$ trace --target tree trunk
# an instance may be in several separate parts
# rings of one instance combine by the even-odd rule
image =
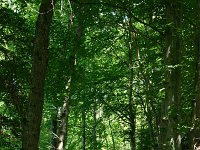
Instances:
[[[195,57],[196,62],[195,79],[195,104],[193,105],[194,115],[194,123],[193,138],[192,136],[193,141],[192,148],[196,150],[199,149],[200,149],[200,125],[199,127],[200,121],[200,35],[200,15],[200,0],[197,0],[196,3],[196,15],[197,17],[196,22],[195,39],[195,45],[196,59]]]
[[[29,98],[29,104],[27,110],[26,116],[23,123],[22,148],[24,150],[38,150],[39,139],[40,133],[40,127],[42,118],[42,114],[44,98],[44,94],[45,74],[46,70],[48,61],[48,44],[49,46],[48,39],[50,30],[50,26],[52,21],[53,11],[53,1],[51,0],[42,0],[37,21],[36,24],[35,39],[33,52],[32,73],[32,80],[30,93]]]
[[[113,146],[113,150],[116,150],[115,141],[112,129],[110,118],[109,119],[109,124],[111,135]]]
[[[83,103],[82,114],[82,150],[85,150],[86,142],[86,136],[85,132],[86,122],[86,117],[85,106]],[[85,102],[84,101],[84,103],[85,103]]]
[[[180,98],[181,94],[180,94],[181,72],[180,66],[181,60],[181,43],[179,31],[181,22],[181,5],[177,0],[175,1],[169,0],[171,1],[166,1],[166,18],[167,22],[166,39],[165,64],[166,62],[165,83],[165,99],[162,104],[161,113],[161,123],[160,127],[161,127],[160,131],[161,133],[160,144],[161,149],[170,150],[181,150],[181,136],[177,128],[178,128],[178,124],[180,120],[180,116],[181,102]]]
[[[83,6],[79,6],[80,10],[81,11],[77,13],[78,25],[75,32],[76,32],[76,35],[73,41],[72,51],[70,55],[69,56],[68,66],[69,70],[69,78],[68,82],[66,86],[66,90],[67,96],[65,96],[65,99],[63,103],[62,109],[61,122],[58,132],[59,142],[58,140],[57,150],[64,150],[67,141],[68,123],[69,111],[70,107],[71,91],[72,85],[73,87],[75,73],[76,59],[77,54],[80,48],[81,41],[83,30],[83,24],[81,14],[83,8],[84,8]],[[73,24],[73,20],[72,19],[70,23],[69,21],[69,29],[70,31]],[[71,15],[73,15],[72,13]]]
[[[135,144],[135,132],[136,124],[135,126],[136,115],[136,111],[135,104],[133,102],[133,72],[134,74],[133,69],[133,56],[132,39],[132,34],[136,34],[135,33],[129,32],[129,48],[128,46],[129,50],[128,54],[129,56],[129,82],[128,93],[129,105],[129,109],[130,125],[130,144],[131,150],[135,150],[136,145]],[[132,23],[131,18],[129,18],[129,23],[128,21],[129,27],[130,29],[132,25]]]
[[[67,130],[68,132],[67,127],[68,122],[69,110],[69,104],[70,94],[70,90],[67,89],[69,95],[65,97],[65,99],[63,103],[63,105],[61,109],[61,116],[60,118],[61,122],[59,126],[58,133],[58,140],[57,145],[58,143],[57,147],[57,150],[64,150],[65,148],[66,140]],[[70,83],[71,84],[71,80],[69,80],[69,85]],[[71,85],[68,86],[69,87]]]
[[[97,136],[96,136],[97,122],[96,114],[97,108],[96,103],[96,99],[94,100],[93,113],[93,117],[94,121],[93,128],[93,150],[97,150]]]

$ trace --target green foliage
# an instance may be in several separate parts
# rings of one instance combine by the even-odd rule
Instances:
[[[64,99],[69,96],[69,109],[68,130],[66,148],[70,150],[81,149],[82,145],[83,123],[82,112],[84,111],[86,115],[85,119],[86,149],[93,149],[94,145],[94,126],[96,127],[97,145],[98,149],[122,149],[126,147],[130,148],[130,126],[132,122],[130,118],[130,113],[135,113],[136,128],[135,133],[136,149],[140,150],[145,149],[156,149],[160,130],[159,125],[162,104],[165,99],[165,74],[166,70],[172,71],[180,67],[182,72],[181,83],[181,110],[176,109],[176,105],[169,105],[170,108],[165,117],[174,116],[179,111],[181,111],[180,118],[180,122],[177,127],[181,134],[186,136],[192,126],[191,120],[194,95],[195,65],[196,55],[194,49],[194,36],[196,19],[195,10],[195,5],[191,2],[183,0],[183,18],[181,28],[175,29],[178,35],[172,35],[176,38],[181,37],[182,41],[182,49],[181,64],[171,65],[166,64],[165,56],[166,44],[166,28],[176,27],[175,25],[166,21],[166,14],[165,1],[161,0],[113,1],[109,0],[95,1],[74,1],[62,0],[55,3],[53,20],[49,40],[49,62],[46,76],[45,97],[43,120],[41,128],[40,149],[49,149],[53,134],[52,129],[51,116],[58,112],[58,117],[63,103]],[[27,106],[31,77],[31,53],[33,46],[36,18],[38,14],[38,8],[40,1],[25,0],[15,1],[9,1],[3,0],[0,5],[0,76],[0,149],[19,149],[21,146],[21,126],[23,123],[22,116]],[[132,100],[135,110],[134,112],[130,112],[129,92],[130,82],[130,72],[133,67],[133,87]],[[129,47],[131,43],[133,63],[130,67],[130,60]],[[70,92],[66,90],[70,78],[72,79],[70,88]],[[80,31],[80,23],[83,31],[80,39],[77,38]],[[96,105],[96,125],[94,121],[94,105]],[[72,67],[71,61],[74,56],[76,64]],[[19,106],[23,113],[19,112],[18,106]],[[187,145],[187,140],[183,143]],[[130,18],[133,22],[130,24]]]

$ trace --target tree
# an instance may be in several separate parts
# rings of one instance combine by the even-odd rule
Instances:
[[[194,112],[194,125],[193,138],[193,142],[192,147],[189,148],[199,149],[200,145],[200,138],[199,131],[200,127],[199,129],[200,115],[200,96],[199,92],[200,88],[200,39],[199,35],[200,31],[200,22],[198,20],[200,16],[199,10],[200,8],[200,1],[196,1],[196,8],[195,10],[197,17],[195,32],[194,31],[195,35],[195,55],[196,53],[195,62],[196,67],[195,74],[195,80],[194,78],[195,88],[194,90],[195,94],[195,102],[193,106]]]
[[[136,1],[86,0],[61,0],[54,6],[53,1],[43,0],[38,14],[37,8],[40,1],[20,0],[7,1],[3,0],[0,9],[0,32],[1,36],[0,41],[0,95],[0,149],[26,149],[65,149],[73,150],[78,149],[134,149],[138,150],[149,149],[159,150],[164,149],[184,150],[197,148],[199,135],[199,58],[199,1],[160,0]]]
[[[23,130],[22,141],[22,149],[25,150],[34,150],[39,149],[38,144],[39,144],[40,128],[42,118],[42,114],[44,99],[45,74],[48,62],[48,48],[49,42],[48,40],[53,13],[54,4],[49,0],[43,0],[40,7],[38,18],[36,23],[35,32],[35,39],[33,52],[32,75],[32,79],[30,92],[28,106],[22,126]]]

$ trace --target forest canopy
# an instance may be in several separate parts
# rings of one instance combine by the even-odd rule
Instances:
[[[65,150],[123,150],[200,150],[200,0],[92,0],[1,0],[0,5],[0,138],[0,149],[5,150]]]

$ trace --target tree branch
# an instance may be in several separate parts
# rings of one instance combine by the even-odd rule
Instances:
[[[122,6],[110,4],[111,3],[106,3],[102,2],[98,3],[87,2],[85,3],[79,2],[76,0],[71,0],[72,2],[80,4],[89,5],[100,5],[109,6],[109,7],[122,10],[129,14],[130,16],[131,17],[137,21],[138,22],[152,29],[157,32],[161,35],[162,35],[163,37],[164,33],[154,26],[150,25],[151,24],[146,23],[138,18],[139,17],[134,16],[133,13],[126,8]]]

